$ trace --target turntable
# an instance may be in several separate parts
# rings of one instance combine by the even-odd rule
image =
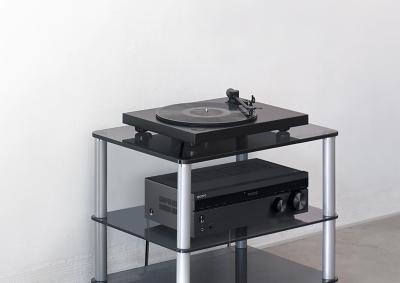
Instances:
[[[190,103],[175,104],[164,107],[125,113],[123,115],[123,123],[134,126],[138,133],[155,132],[193,145],[197,145],[206,142],[230,138],[250,135],[275,130],[286,131],[293,127],[304,125],[308,124],[308,115],[306,114],[293,111],[257,102],[253,95],[251,99],[244,99],[239,96],[239,91],[230,88],[226,92],[227,98],[221,98]]]

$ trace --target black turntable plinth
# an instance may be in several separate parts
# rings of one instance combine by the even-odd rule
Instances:
[[[249,106],[233,105],[227,102],[227,97],[191,103],[173,105],[162,108],[157,108],[125,113],[123,115],[123,123],[133,126],[140,132],[150,131],[164,135],[183,141],[195,144],[200,144],[205,142],[243,136],[276,130],[280,130],[284,131],[294,127],[308,124],[308,115],[306,114],[293,111],[257,102],[245,100]]]

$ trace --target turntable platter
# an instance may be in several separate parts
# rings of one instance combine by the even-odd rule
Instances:
[[[196,127],[210,127],[231,126],[243,124],[253,121],[257,118],[256,114],[249,115],[240,105],[234,105],[226,103],[197,102],[195,103],[187,103],[171,105],[161,108],[156,111],[156,118],[167,123],[185,126]]]

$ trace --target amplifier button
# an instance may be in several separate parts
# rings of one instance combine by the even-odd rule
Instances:
[[[281,212],[285,211],[286,207],[286,201],[281,198],[282,197],[277,197],[274,201],[272,205],[272,208],[277,212]]]
[[[202,223],[204,223],[205,219],[203,215],[202,214],[199,218],[199,222]]]

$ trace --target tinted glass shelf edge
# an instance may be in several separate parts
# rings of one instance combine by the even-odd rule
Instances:
[[[190,282],[195,283],[202,283],[206,282],[211,283],[230,282],[243,283],[275,282],[286,283],[309,283],[336,282],[322,280],[322,272],[318,270],[297,263],[249,246],[244,252],[236,251],[234,247],[228,248],[224,248],[191,256],[191,275]],[[172,283],[176,282],[176,259],[164,262],[120,272],[108,275],[108,283],[126,283],[130,282],[141,283],[160,283],[158,282]]]
[[[309,124],[292,128],[287,132],[281,132],[277,131],[260,133],[237,138],[233,138],[204,143],[198,146],[192,147],[185,143],[163,135],[147,133],[145,136],[137,134],[134,128],[130,126],[125,126],[97,131],[93,132],[93,137],[124,147],[167,160],[174,162],[189,164],[241,154],[280,147],[332,137],[337,136],[338,131],[322,127],[315,125]]]
[[[144,215],[144,206],[135,207],[109,212],[106,218],[99,219],[92,216],[92,220],[106,225],[113,228],[140,238],[174,251],[187,252],[191,252],[213,247],[226,244],[240,240],[249,239],[288,230],[329,221],[337,218],[337,216],[333,217],[323,217],[321,209],[309,206],[309,211],[305,213],[299,214],[294,217],[285,217],[277,218],[271,221],[238,229],[230,230],[225,232],[213,234],[209,236],[191,238],[191,248],[187,250],[178,250],[176,240],[176,230],[146,219]]]

